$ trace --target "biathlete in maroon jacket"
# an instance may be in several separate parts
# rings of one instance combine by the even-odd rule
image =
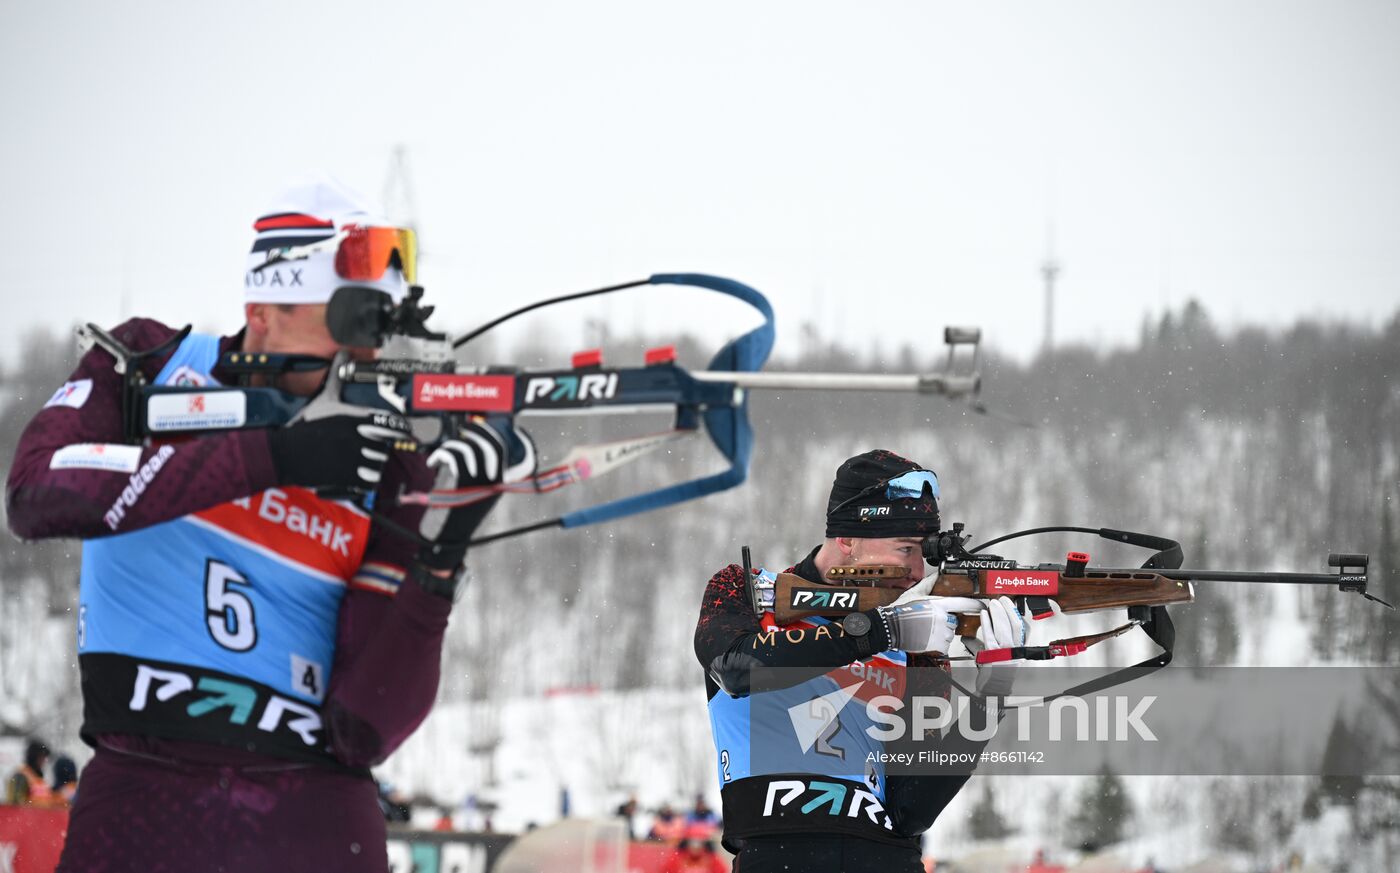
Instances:
[[[777,626],[771,612],[756,612],[754,590],[775,575],[759,567],[747,578],[738,564],[717,572],[705,590],[695,637],[696,654],[705,670],[722,800],[725,844],[737,853],[736,870],[747,873],[769,870],[921,870],[921,836],[969,777],[886,772],[891,746],[871,736],[889,725],[871,718],[865,704],[881,699],[946,694],[949,686],[941,669],[908,671],[907,667],[939,664],[930,653],[946,653],[954,637],[955,613],[987,608],[986,646],[1022,645],[1026,627],[1009,599],[992,602],[929,596],[920,540],[939,529],[937,477],[891,451],[876,450],[851,458],[839,468],[829,498],[825,542],[788,571],[819,585],[830,567],[868,563],[904,566],[908,574],[888,583],[906,590],[895,604],[835,622],[815,617]],[[974,758],[985,742],[969,740],[955,730],[936,741],[905,737],[903,744]],[[979,691],[1009,692],[1011,670],[978,672]]]
[[[231,431],[166,442],[127,443],[123,429],[122,383],[111,354],[95,347],[25,429],[8,477],[8,523],[22,538],[79,538],[84,540],[77,638],[84,705],[83,738],[96,748],[72,814],[60,869],[89,871],[150,869],[385,870],[385,825],[368,770],[401,744],[426,717],[436,694],[442,643],[467,539],[492,504],[489,500],[424,519],[423,509],[399,507],[386,496],[439,484],[454,488],[498,482],[506,475],[502,435],[475,424],[428,459],[394,450],[407,428],[399,417],[341,404],[324,371],[279,376],[282,390],[314,397],[297,420],[281,429]],[[331,356],[340,351],[325,325],[325,302],[341,284],[367,285],[402,297],[413,251],[348,250],[346,241],[378,224],[354,195],[327,178],[298,181],[259,222],[246,280],[246,328],[233,338],[192,335],[143,369],[152,385],[229,385],[217,361],[228,350]],[[158,349],[176,334],[159,322],[136,318],[111,331],[128,349]],[[401,528],[432,534],[438,548],[378,525],[358,504],[319,495],[377,490],[379,509]]]

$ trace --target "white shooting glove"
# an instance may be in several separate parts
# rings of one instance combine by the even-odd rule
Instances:
[[[1027,622],[1009,597],[1004,596],[995,600],[979,601],[985,609],[977,637],[963,637],[964,644],[974,656],[985,649],[1024,647],[1028,633]],[[1004,697],[1011,693],[1019,662],[1012,661],[977,665],[976,691],[979,695]]]
[[[932,586],[938,575],[934,573],[927,576],[904,591],[890,606],[898,606],[916,599],[930,596]]]
[[[982,602],[973,598],[961,597],[935,597],[924,595],[907,596],[922,582],[912,588],[894,603],[877,609],[889,629],[890,647],[908,652],[934,652],[946,654],[956,634],[956,612],[978,612],[982,607]]]

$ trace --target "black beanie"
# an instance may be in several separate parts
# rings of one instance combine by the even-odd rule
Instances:
[[[869,538],[912,536],[922,537],[939,531],[939,514],[936,496],[889,499],[881,485],[907,472],[925,470],[919,464],[887,450],[875,449],[850,458],[838,468],[828,501],[826,534],[828,538],[843,536]]]

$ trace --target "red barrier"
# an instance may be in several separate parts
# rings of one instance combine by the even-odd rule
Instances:
[[[66,833],[68,815],[66,811],[44,810],[0,805],[0,870],[4,873],[51,873],[56,868]],[[629,873],[661,873],[675,850],[674,846],[659,842],[632,842],[628,844],[627,865]],[[453,835],[431,834],[435,838],[451,839]]]
[[[679,854],[677,847],[663,842],[643,842],[636,841],[628,843],[627,862],[628,873],[665,873],[676,870],[699,870],[708,873],[719,870],[728,871],[731,865],[723,856],[706,855],[701,859],[690,860]]]
[[[51,873],[56,868],[66,834],[68,812],[63,810],[48,810],[20,807],[0,806],[0,871],[12,871],[16,873]]]
[[[674,846],[659,842],[629,842],[627,852],[627,863],[628,873],[661,873],[668,859],[674,850]]]

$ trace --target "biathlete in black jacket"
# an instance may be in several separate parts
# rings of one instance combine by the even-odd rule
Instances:
[[[931,586],[920,544],[925,535],[940,531],[936,474],[892,452],[877,449],[849,459],[838,469],[828,503],[825,541],[787,572],[821,585],[829,568],[872,563],[907,567],[907,576],[883,582],[906,590],[894,604],[834,621],[813,617],[778,626],[772,613],[756,610],[752,588],[771,572],[732,564],[717,572],[706,587],[695,638],[696,653],[705,671],[723,802],[724,843],[737,854],[735,871],[922,871],[920,837],[967,780],[971,764],[958,773],[915,775],[887,771],[893,748],[932,750],[974,761],[985,742],[966,739],[956,726],[936,739],[905,738],[903,746],[873,738],[887,724],[870,719],[868,705],[877,700],[948,693],[947,672],[936,668],[955,636],[956,612],[985,610],[979,643],[989,648],[1024,645],[1027,626],[1008,597],[992,601],[927,596]],[[1008,694],[1015,666],[1001,664],[978,667],[977,694]]]

